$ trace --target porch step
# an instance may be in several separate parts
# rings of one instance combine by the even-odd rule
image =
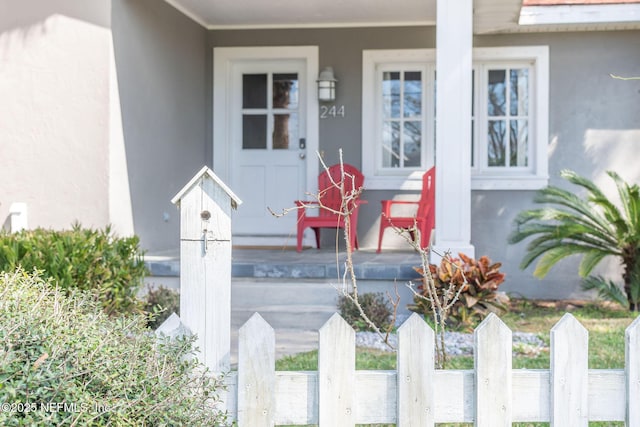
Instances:
[[[315,279],[335,279],[341,277],[344,273],[345,267],[346,253],[341,252],[336,255],[334,251],[327,249],[306,249],[299,253],[295,249],[285,248],[273,249],[239,248],[234,247],[232,253],[232,277]],[[371,250],[358,250],[353,255],[354,270],[357,278],[363,280],[396,280],[403,281],[415,279],[418,275],[413,268],[420,266],[420,258],[417,253],[404,251],[383,251],[380,255]],[[145,256],[145,262],[152,276],[179,277],[180,267],[179,254],[165,254],[163,255],[149,255]]]

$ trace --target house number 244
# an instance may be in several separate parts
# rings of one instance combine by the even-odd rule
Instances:
[[[331,106],[320,106],[320,118],[323,119],[333,118],[340,117],[345,117],[345,109],[344,105],[337,106],[333,105]]]

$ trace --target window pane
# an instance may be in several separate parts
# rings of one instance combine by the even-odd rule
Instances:
[[[267,148],[267,116],[263,114],[261,115],[243,115],[242,122],[243,130],[243,140],[242,145],[243,149],[263,149]]]
[[[489,70],[488,75],[488,116],[504,116],[506,113],[506,70]]]
[[[524,167],[528,166],[528,120],[510,120],[510,166],[517,166]]]
[[[298,116],[295,112],[290,114],[275,114],[274,117],[273,138],[272,139],[273,149],[287,149],[291,147],[297,148],[297,140]]]
[[[400,117],[400,72],[384,72],[383,75],[382,90],[383,116],[386,118],[396,118]]]
[[[384,122],[383,126],[382,145],[382,167],[400,167],[400,154],[399,150],[400,146],[400,126],[398,122]]]
[[[498,121],[489,121],[488,124],[487,154],[488,166],[505,166],[506,164],[505,160],[506,156],[505,135],[505,130],[506,126],[505,121],[500,120]]]
[[[510,71],[510,82],[511,86],[510,91],[510,114],[524,116],[528,115],[528,105],[529,101],[528,90],[528,69],[514,69]]]
[[[243,108],[267,108],[267,74],[243,74]]]
[[[404,72],[404,117],[419,117],[422,112],[421,104],[422,102],[422,80],[421,72]]]
[[[299,85],[297,73],[293,73],[289,74],[273,74],[273,108],[288,108],[293,109],[297,108],[298,104]]]
[[[408,121],[404,123],[403,147],[404,161],[404,167],[421,167],[421,121]]]

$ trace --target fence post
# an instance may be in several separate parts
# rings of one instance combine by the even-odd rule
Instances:
[[[489,427],[512,426],[512,332],[494,313],[490,313],[474,332],[475,349],[474,353],[475,371],[475,398],[476,402],[475,427]]]
[[[551,348],[551,382],[550,423],[551,427],[588,427],[588,332],[572,315],[566,313],[551,330],[550,334]]]
[[[639,315],[625,331],[625,370],[627,398],[626,401],[626,427],[640,427],[640,407],[637,402],[640,402],[640,317]]]
[[[319,421],[319,427],[354,426],[356,417],[354,413],[355,407],[354,394],[355,384],[355,330],[336,313],[319,329],[318,377]]]
[[[402,325],[398,330],[397,373],[397,426],[402,427],[406,426],[417,427],[433,427],[435,418],[434,409],[434,388],[435,380],[434,357],[434,332],[417,313],[413,313]]]
[[[268,427],[273,426],[273,421],[276,395],[275,397],[275,334],[273,328],[256,312],[239,330],[238,365],[238,409],[237,418],[239,427],[258,427],[263,426]]]
[[[197,337],[196,345],[199,350],[198,357],[212,372],[224,372],[230,369],[231,235],[231,210],[242,202],[208,167],[204,167],[183,188],[171,201],[180,208],[180,319]]]

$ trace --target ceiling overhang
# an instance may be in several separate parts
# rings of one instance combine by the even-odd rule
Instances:
[[[246,0],[242,1],[232,0],[165,0],[202,25],[210,29],[289,28],[320,28],[343,27],[436,25],[435,9],[436,0],[351,0],[347,2],[338,0]]]
[[[342,0],[245,0],[241,2],[236,0],[164,0],[186,15],[208,29],[308,28],[399,26],[436,26],[436,0],[350,0],[346,2]],[[640,29],[640,2],[631,0],[616,0],[620,4],[595,4],[593,0],[582,0],[582,4],[576,4],[579,0],[523,0],[509,0],[474,0],[474,34],[492,34],[551,31]],[[601,2],[610,3],[615,0],[599,0]]]

